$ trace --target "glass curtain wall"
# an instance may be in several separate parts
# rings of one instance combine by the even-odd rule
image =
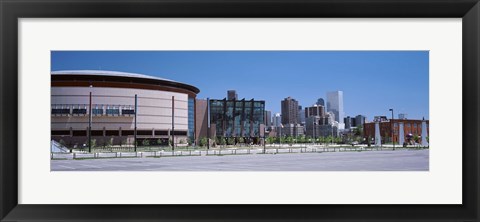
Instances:
[[[244,100],[246,99],[238,100],[210,100],[210,118],[211,124],[216,124],[216,136],[232,137],[236,138],[243,137],[249,138],[256,137],[260,137],[260,124],[264,124],[265,106],[265,101]]]

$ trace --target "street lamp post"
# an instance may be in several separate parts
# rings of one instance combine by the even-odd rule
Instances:
[[[332,147],[333,145],[333,141],[334,139],[333,134],[334,136],[333,131],[333,125],[331,126],[332,130],[331,133],[332,131],[332,138],[331,143],[332,141]]]
[[[134,151],[137,152],[137,112],[138,106],[137,101],[138,97],[137,99],[137,94],[135,94],[134,100],[134,104],[135,108],[134,106],[135,111],[134,120]]]
[[[89,153],[91,153],[92,144],[91,133],[92,114],[92,92],[90,92],[89,95],[89,118],[88,135],[88,139]],[[91,84],[90,87],[92,87]]]
[[[207,150],[209,150],[210,146],[210,126],[211,128],[210,123],[210,100],[208,96],[207,101]]]
[[[390,112],[391,110],[392,115],[391,122],[390,120],[391,124],[392,138],[393,150],[395,150],[394,134],[394,129],[393,125],[394,115],[393,109],[389,109]]]
[[[280,142],[279,140],[280,144],[280,148],[282,145],[282,130],[283,126],[281,123],[280,128]]]
[[[265,115],[264,122],[264,132],[263,132],[264,134],[263,139],[264,137],[263,143],[264,141],[264,146],[263,153],[266,153],[266,117]]]
[[[174,153],[175,147],[175,117],[174,119],[175,115],[175,105],[174,101],[175,97],[173,95],[172,97],[172,102],[171,100],[172,104],[172,154]]]

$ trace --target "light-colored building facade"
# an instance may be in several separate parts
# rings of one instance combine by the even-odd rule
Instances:
[[[297,119],[297,123],[303,125],[305,124],[305,115],[303,113],[302,106],[300,105],[298,106]]]
[[[168,144],[169,138],[174,138],[176,143],[185,143],[189,140],[194,139],[195,117],[195,97],[199,93],[199,89],[193,86],[171,80],[139,74],[108,71],[90,70],[71,70],[67,71],[51,71],[51,140],[62,141],[69,147],[80,146],[87,143],[89,134],[97,141],[95,145],[100,146],[110,143],[114,145],[123,144],[133,144],[136,133],[137,144],[141,144],[146,140],[151,144]],[[91,130],[88,128],[91,117]]]
[[[408,117],[409,116],[405,113],[401,113],[399,114],[398,115],[398,119],[407,119]]]
[[[282,126],[284,127],[279,127],[282,129],[278,129],[280,134],[282,137],[286,137],[290,136],[292,137],[296,137],[304,135],[304,127],[300,124],[286,124]]]
[[[281,125],[281,115],[280,113],[276,113],[272,118],[272,123],[273,127],[280,127]]]
[[[333,112],[335,115],[335,121],[340,122],[338,123],[343,124],[344,118],[344,112],[343,95],[343,91],[334,91],[332,92],[327,92],[327,112]]]

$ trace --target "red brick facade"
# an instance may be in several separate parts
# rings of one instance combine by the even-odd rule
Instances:
[[[396,119],[386,122],[380,122],[380,133],[382,138],[382,142],[391,142],[392,133],[391,129],[394,128],[394,141],[398,143],[399,129],[399,123],[403,121],[404,127],[404,135],[405,137],[409,134],[421,136],[422,132],[422,120],[400,119]],[[375,125],[374,121],[369,123],[365,123],[363,127],[364,137],[373,138],[375,137]],[[426,120],[427,128],[427,135],[429,135],[429,122],[430,121]],[[386,136],[388,139],[385,141]],[[406,141],[406,138],[403,140]],[[393,127],[392,125],[393,122]]]

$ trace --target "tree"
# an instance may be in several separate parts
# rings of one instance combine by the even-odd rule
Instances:
[[[288,136],[285,141],[287,142],[285,143],[292,144],[293,142],[293,137],[289,136]]]
[[[106,146],[108,147],[112,147],[113,145],[114,138],[112,137],[110,137],[106,142]]]
[[[304,143],[311,142],[312,141],[312,137],[310,136],[306,136],[304,140]]]
[[[126,145],[127,143],[127,139],[122,139],[120,142],[120,146]]]
[[[91,141],[91,145],[92,149],[94,147],[96,147],[96,139],[92,139],[89,141]],[[88,147],[88,141],[89,140],[85,141],[86,146]]]
[[[384,136],[385,140],[384,138],[385,143],[390,142],[390,136],[389,138],[390,135],[386,132],[385,132]]]
[[[142,142],[142,145],[145,146],[149,146],[150,145],[150,141],[148,139],[144,139]]]
[[[267,144],[271,144],[275,142],[276,138],[272,137],[270,137],[270,136],[266,138],[266,140]]]
[[[337,143],[337,144],[342,142],[342,138],[340,137],[335,137],[335,143]]]
[[[323,143],[327,143],[328,142],[326,137],[322,136],[320,138],[320,142]]]
[[[282,137],[284,136],[280,137],[280,141],[281,143],[285,143],[286,141],[286,137]]]
[[[201,137],[199,142],[201,147],[203,147],[207,145],[208,141],[209,140],[205,137]]]
[[[238,139],[238,143],[245,143],[245,141],[243,137],[239,137]]]
[[[299,136],[297,142],[300,143],[305,143],[305,137],[306,139],[305,135],[301,135],[300,138]]]
[[[156,144],[158,145],[162,144],[162,140],[161,139],[157,139]]]
[[[420,138],[419,135],[415,134],[414,136],[413,134],[413,139],[415,143],[419,143],[418,142]]]
[[[333,143],[333,137],[329,135],[329,136],[326,137],[326,143]]]
[[[359,143],[363,142],[363,140],[361,136],[355,136],[354,141],[355,141]]]
[[[353,130],[355,136],[363,136],[363,127],[361,126],[359,126],[355,128],[354,131]]]
[[[222,136],[220,136],[216,138],[216,143],[219,145],[225,145],[226,142],[224,137]]]
[[[235,138],[233,137],[229,137],[227,140],[227,145],[234,145],[235,143]]]
[[[65,141],[62,139],[61,138],[58,142],[61,146],[65,146]]]

